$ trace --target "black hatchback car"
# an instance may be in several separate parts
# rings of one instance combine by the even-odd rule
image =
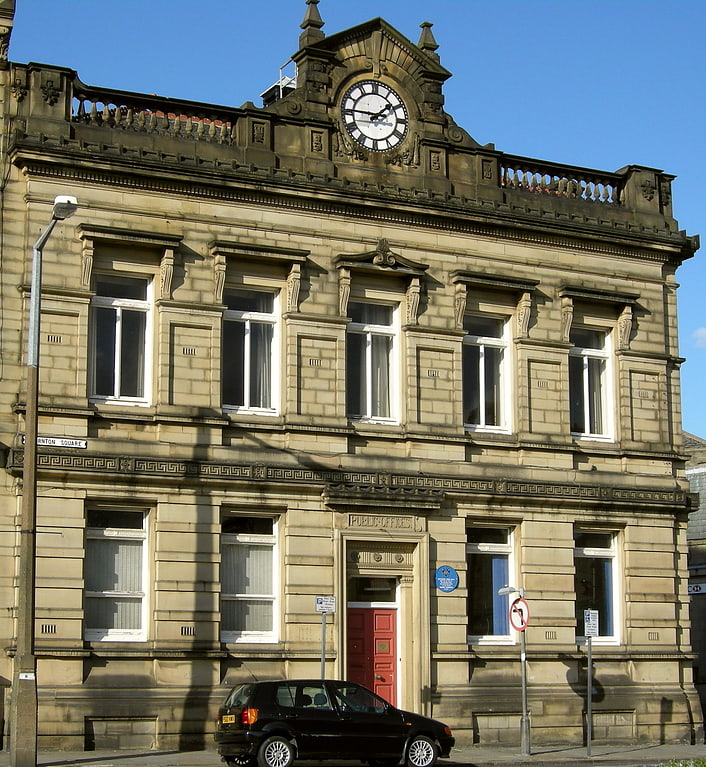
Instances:
[[[431,767],[439,756],[448,757],[455,742],[449,727],[435,720],[395,708],[363,686],[350,682],[326,680],[283,680],[247,683],[233,689],[218,712],[215,735],[219,753],[229,767],[243,767],[257,762],[258,767],[290,767],[295,759],[320,760],[335,758],[359,759],[374,767],[393,767],[403,761],[408,767]]]

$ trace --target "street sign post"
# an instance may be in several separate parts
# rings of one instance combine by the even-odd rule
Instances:
[[[513,628],[520,633],[521,686],[522,701],[521,730],[521,751],[523,755],[530,755],[531,753],[527,682],[526,655],[526,643],[525,630],[529,622],[529,605],[523,596],[524,592],[520,591],[521,596],[513,600],[509,609],[509,621]]]
[[[592,700],[593,678],[592,655],[592,637],[599,636],[599,611],[588,609],[584,611],[584,633],[587,643],[587,662],[588,666],[587,673],[587,721],[586,725],[587,741],[587,756],[591,756],[592,726]]]
[[[316,596],[315,601],[316,611],[320,613],[322,617],[321,640],[321,656],[320,675],[323,680],[325,678],[326,630],[326,616],[330,613],[335,613],[336,607],[336,598],[332,596]]]

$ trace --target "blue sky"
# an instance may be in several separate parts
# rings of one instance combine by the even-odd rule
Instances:
[[[706,438],[705,372],[706,368],[706,3],[701,0],[518,0],[321,0],[319,10],[329,35],[380,15],[416,43],[422,21],[432,22],[442,64],[454,74],[445,87],[446,111],[480,143],[491,143],[508,153],[612,171],[632,163],[662,169],[677,176],[673,186],[675,215],[688,234],[703,234],[704,248],[679,269],[680,352],[687,360],[682,370],[684,428]],[[277,78],[279,69],[296,49],[305,0],[208,0],[199,4],[190,0],[19,0],[10,50],[11,61],[55,64],[75,69],[86,84],[233,106],[249,101],[259,104],[259,94]]]

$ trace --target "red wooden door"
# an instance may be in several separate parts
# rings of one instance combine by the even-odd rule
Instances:
[[[347,679],[364,685],[392,704],[396,706],[397,678],[396,625],[397,610],[385,608],[348,608]]]

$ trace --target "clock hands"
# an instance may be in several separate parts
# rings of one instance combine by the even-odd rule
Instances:
[[[391,104],[386,104],[383,109],[374,114],[371,114],[370,119],[372,121],[376,121],[381,120],[391,109]]]
[[[354,108],[353,111],[359,113],[368,115],[371,122],[376,122],[382,119],[389,112],[391,108],[391,104],[386,104],[382,109],[376,112],[371,112],[371,111],[358,108]]]

